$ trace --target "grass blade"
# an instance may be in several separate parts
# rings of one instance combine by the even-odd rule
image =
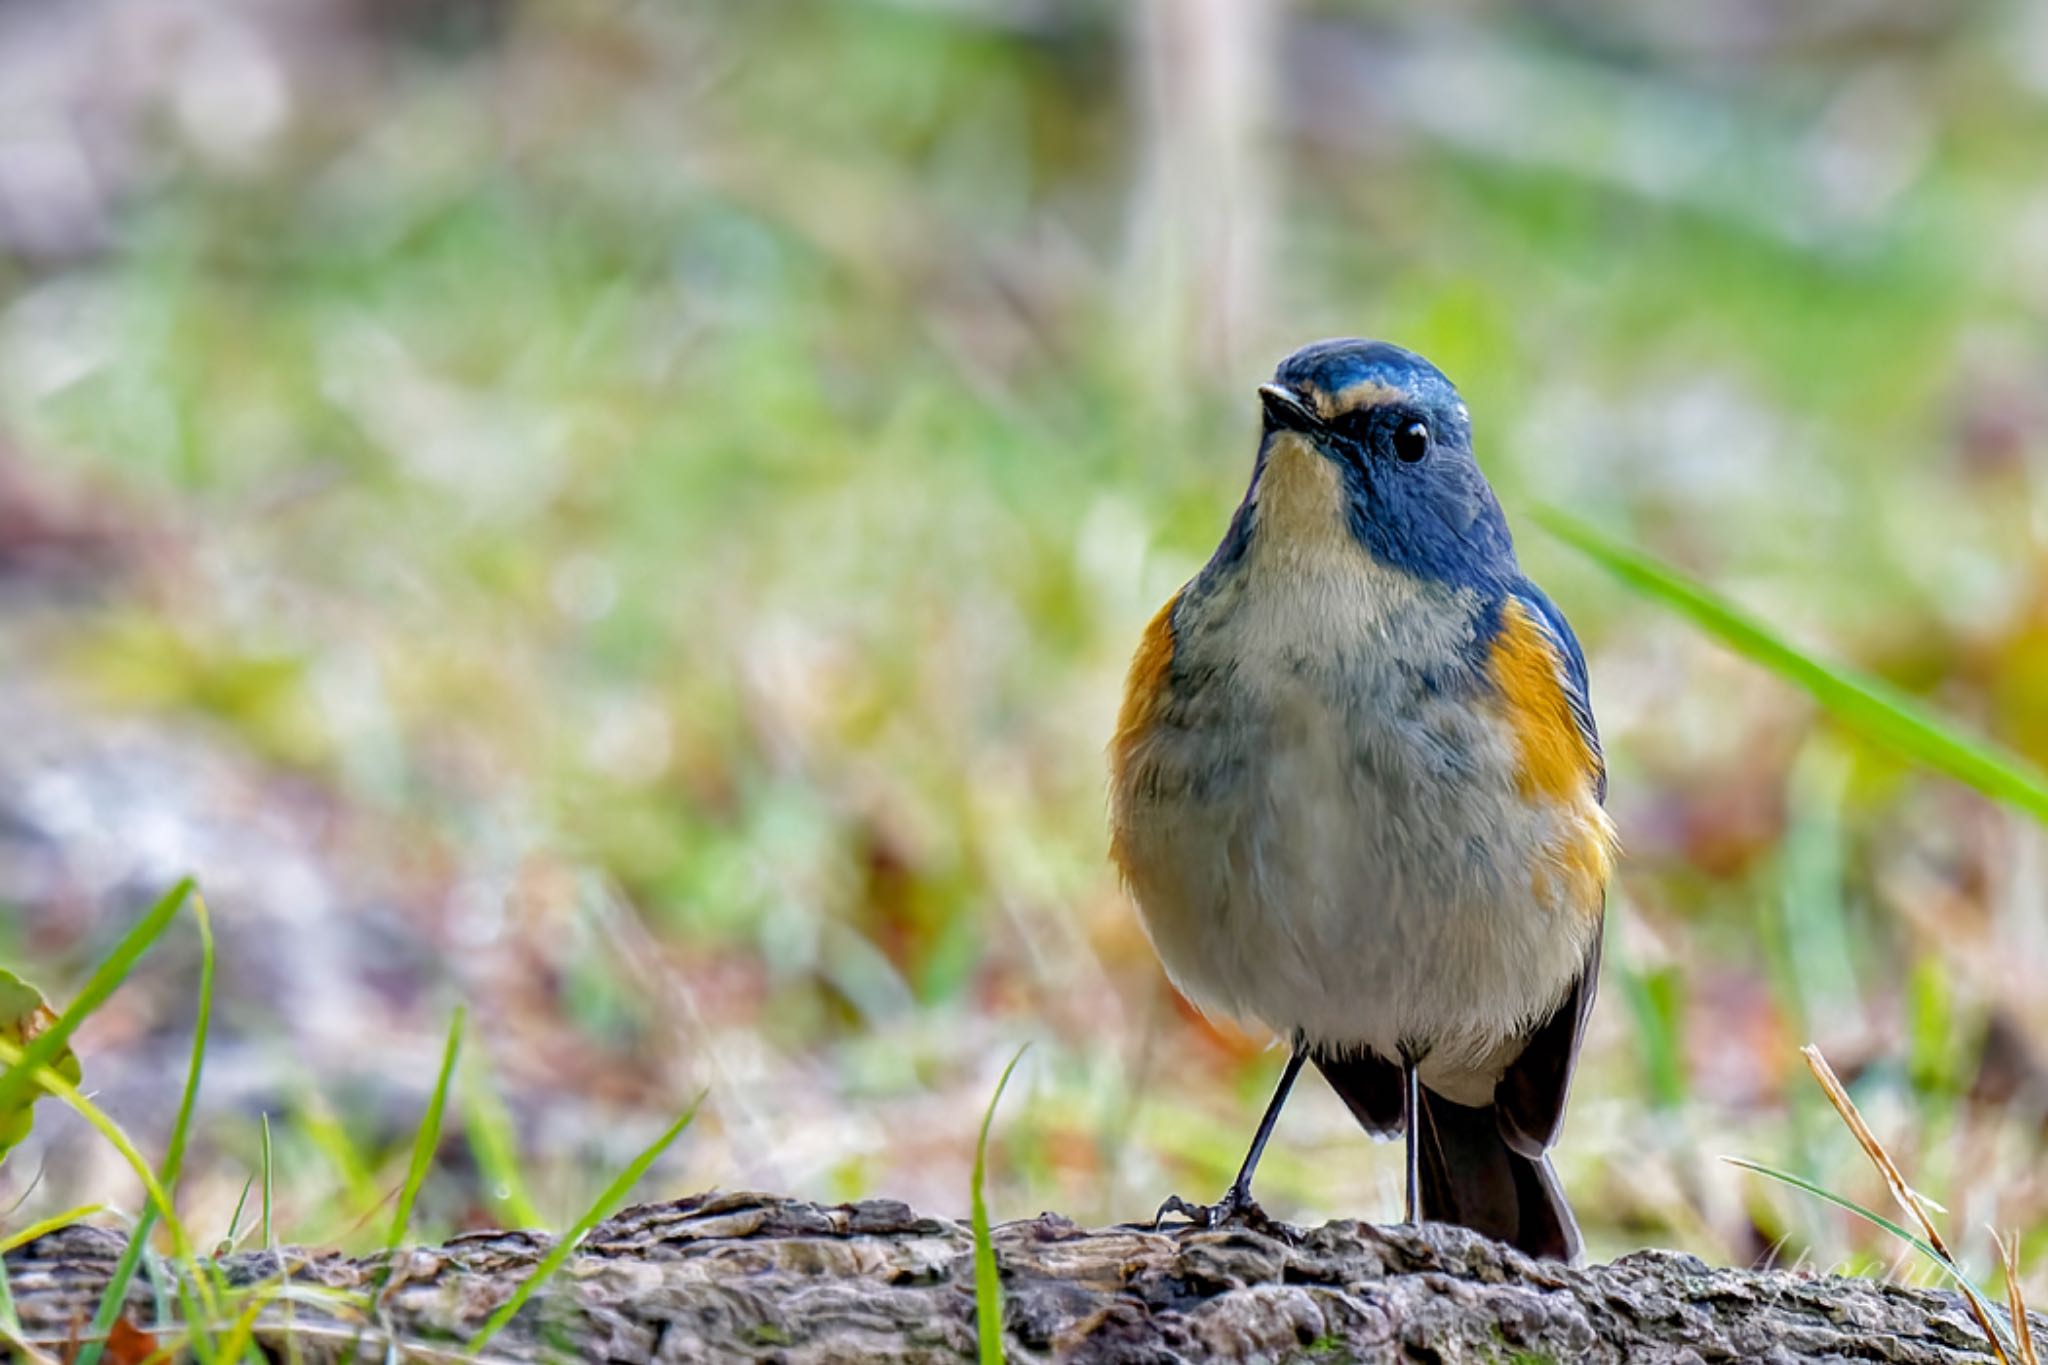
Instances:
[[[1805,1178],[1740,1158],[1724,1157],[1729,1163],[1793,1186],[1858,1215],[1908,1244],[1948,1274],[1962,1294],[1971,1313],[1999,1361],[2011,1365],[2013,1348],[1991,1316],[1987,1296],[1967,1278],[1928,1214],[1928,1201],[1911,1188],[1899,1167],[1873,1133],[1839,1079],[1816,1046],[1801,1048],[1802,1057],[1841,1119],[1881,1175],[1896,1202],[1921,1229],[1918,1234]]]
[[[2012,1234],[2010,1242],[1993,1228],[1991,1235],[2000,1257],[2005,1277],[2009,1312],[2016,1346],[2021,1365],[2041,1365],[2018,1268],[2018,1233]]]
[[[44,1235],[105,1211],[105,1205],[93,1204],[73,1207],[52,1215],[15,1232],[0,1238],[0,1255],[4,1255]]]
[[[243,1309],[231,1326],[220,1350],[219,1357],[224,1362],[235,1362],[251,1349],[256,1321],[274,1296],[274,1288],[269,1294],[261,1288],[250,1294]],[[265,1359],[258,1351],[255,1355],[255,1360]]]
[[[0,1112],[19,1101],[35,1084],[34,1076],[57,1057],[79,1025],[97,1009],[129,975],[136,963],[161,935],[195,886],[189,876],[175,884],[137,923],[96,968],[58,1020],[21,1050],[0,1075]]]
[[[187,1074],[170,1137],[158,1169],[158,1179],[168,1198],[176,1189],[198,1096],[207,1048],[214,991],[215,947],[204,897],[187,887],[201,942],[201,974]],[[128,1288],[145,1252],[157,1216],[154,1207],[145,1208],[101,1297],[90,1328],[88,1342],[80,1352],[74,1365],[97,1365],[126,1302]]]
[[[4,1260],[4,1255],[0,1255],[0,1340],[18,1340],[22,1333]]]
[[[1883,1215],[1801,1176],[1745,1158],[1723,1155],[1721,1161],[1798,1189],[1858,1216],[1910,1246],[1949,1277],[1974,1310],[1985,1302],[1988,1296],[1967,1278],[1961,1268],[1924,1239]],[[2003,1337],[1987,1318],[1979,1317],[1979,1323],[1993,1345],[1995,1357],[2009,1365],[2010,1359]]]
[[[437,1149],[449,1091],[461,1044],[465,1017],[465,1010],[459,1005],[452,1016],[436,1083],[416,1133],[406,1178],[400,1192],[386,1246],[387,1253],[395,1253],[406,1239],[417,1195],[430,1168]],[[392,1263],[388,1255],[380,1280],[390,1275]]]
[[[977,1324],[978,1358],[982,1365],[1004,1365],[1002,1298],[998,1265],[993,1248],[991,1225],[985,1195],[987,1144],[993,1116],[1014,1071],[1030,1044],[1020,1047],[1004,1069],[984,1113],[977,1140],[971,1187],[971,1223],[974,1253],[974,1284]]]
[[[1808,1045],[1801,1049],[1802,1056],[1836,1111],[1885,1181],[1896,1202],[1918,1224],[1925,1239],[1943,1259],[1953,1262],[1954,1258],[1926,1210],[1926,1202],[1907,1182],[1902,1172],[1870,1128],[1830,1065],[1817,1047]]]
[[[262,1117],[261,1175],[262,1182],[261,1236],[272,1267],[277,1275],[283,1304],[282,1340],[288,1365],[299,1365],[303,1358],[299,1343],[295,1306],[296,1300],[290,1284],[289,1273],[277,1239],[273,1220],[274,1178],[273,1144],[270,1120],[267,1111]]]
[[[1901,1225],[1869,1208],[1799,1175],[1746,1158],[1724,1155],[1720,1159],[1726,1163],[1796,1188],[1852,1213],[1909,1245],[1961,1284],[1962,1278],[1960,1270],[1939,1253],[1933,1246]]]
[[[204,1060],[207,1049],[214,992],[215,948],[207,907],[203,896],[193,891],[190,899],[201,943],[200,985],[195,1015],[195,1029],[184,1087],[160,1169],[160,1178],[168,1188],[174,1186],[180,1174],[202,1078]]]
[[[252,1172],[245,1180],[244,1187],[231,1214],[230,1224],[220,1244],[220,1255],[231,1254],[239,1235],[240,1220],[245,1210],[248,1197],[255,1186],[258,1173]]]
[[[691,1123],[704,1098],[700,1095],[682,1115],[617,1175],[566,1234],[559,1239],[529,1275],[462,1348],[465,1355],[478,1356],[493,1337],[508,1324],[529,1299],[563,1265],[592,1228],[622,1202],[646,1171]]]
[[[262,1115],[261,1136],[261,1172],[262,1184],[261,1207],[261,1238],[264,1248],[275,1253],[276,1249],[272,1216],[274,1192],[273,1169],[273,1147],[270,1121],[267,1112]]]
[[[1837,719],[1910,759],[2048,822],[2048,779],[2017,756],[1962,732],[1900,689],[1860,670],[1824,662],[1795,647],[1757,618],[1670,567],[1553,508],[1538,506],[1530,514],[1542,527],[1598,562],[1631,590],[1676,612],[1727,646],[1802,688]]]
[[[1954,1268],[1958,1264],[1927,1210],[1929,1203],[1910,1186],[1900,1168],[1881,1144],[1818,1047],[1810,1045],[1801,1048],[1801,1054],[1835,1110],[1886,1183],[1896,1202],[1918,1225],[1925,1239],[1943,1262]],[[1974,1317],[2000,1359],[2009,1362],[2005,1344],[1997,1331],[1984,1297],[1958,1273],[1958,1279]]]
[[[146,1194],[170,1232],[181,1259],[189,1260],[189,1242],[182,1224],[176,1217],[168,1197],[156,1175],[125,1132],[103,1111],[59,1074],[46,1067],[34,1073],[30,1079],[78,1113],[115,1148],[142,1184]],[[0,1042],[0,1062],[18,1068],[25,1051]]]

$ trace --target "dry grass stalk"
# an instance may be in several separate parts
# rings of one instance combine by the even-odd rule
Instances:
[[[2009,1311],[2013,1323],[2015,1343],[2023,1365],[2040,1365],[2017,1263],[2018,1234],[2014,1232],[2009,1241],[1994,1229],[1992,1235],[2004,1269]]]
[[[1810,1044],[1801,1049],[1802,1055],[1827,1097],[1885,1181],[1898,1204],[1917,1225],[1928,1244],[1947,1263],[1995,1357],[2005,1365],[2014,1365],[1989,1313],[1989,1308],[1969,1283],[1927,1210],[1927,1202],[1909,1185],[1900,1169],[1869,1127],[1835,1072],[1817,1047]],[[2022,1365],[2039,1365],[2031,1358]]]

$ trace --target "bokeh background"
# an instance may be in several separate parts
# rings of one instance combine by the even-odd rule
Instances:
[[[0,4],[0,957],[61,998],[177,874],[199,876],[221,939],[220,1005],[183,1203],[196,1229],[222,1229],[272,1124],[282,1236],[353,1246],[378,1241],[454,1005],[470,1010],[463,1081],[416,1231],[565,1219],[700,1090],[706,1107],[641,1193],[758,1185],[825,1200],[884,1195],[964,1214],[974,1133],[1004,1062],[1033,1044],[996,1122],[991,1197],[997,1216],[1143,1217],[1170,1191],[1212,1198],[1232,1172],[1280,1058],[1173,1000],[1105,861],[1103,753],[1128,652],[1150,612],[1207,556],[1250,468],[1257,382],[1294,345],[1329,334],[1376,334],[1427,352],[1465,388],[1485,465],[1513,510],[1552,502],[1676,563],[1829,657],[1861,663],[2037,762],[2048,744],[2048,4],[1902,0],[1376,4],[1267,0],[666,0],[15,0]],[[1520,519],[1524,557],[1585,638],[1627,856],[1613,899],[1604,991],[1559,1161],[1597,1254],[1662,1244],[1729,1261],[1893,1268],[1901,1248],[1849,1218],[1717,1160],[1755,1157],[1882,1208],[1885,1197],[1796,1056],[1819,1041],[1979,1271],[1990,1225],[2019,1230],[2037,1287],[2048,1280],[2042,1049],[2048,1045],[2048,846],[2027,819],[1897,763]],[[190,927],[172,933],[80,1038],[88,1087],[144,1140],[161,1142],[181,1084],[199,964]],[[1295,1219],[1398,1215],[1398,1148],[1369,1145],[1320,1084],[1304,1085],[1260,1177],[1268,1209]],[[79,1122],[52,1107],[0,1177],[0,1204],[24,1219],[90,1198],[136,1207],[132,1178]]]

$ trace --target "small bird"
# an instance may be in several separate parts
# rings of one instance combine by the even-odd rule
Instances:
[[[1606,884],[1617,850],[1582,652],[1562,613],[1519,569],[1505,515],[1473,456],[1468,411],[1453,383],[1422,356],[1386,342],[1339,338],[1297,350],[1259,390],[1264,423],[1249,487],[1212,559],[1151,621],[1134,656],[1111,750],[1112,851],[1170,979],[1199,1007],[1262,1023],[1290,1041],[1291,1054],[1235,1183],[1215,1206],[1170,1198],[1161,1209],[1207,1225],[1261,1215],[1250,1193],[1255,1168],[1304,1061],[1313,1061],[1368,1133],[1406,1136],[1406,1220],[1457,1222],[1537,1256],[1576,1259],[1580,1234],[1549,1160],[1596,987]]]

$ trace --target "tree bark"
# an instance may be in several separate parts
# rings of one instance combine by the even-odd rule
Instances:
[[[1005,1345],[1010,1361],[1594,1362],[1883,1361],[1909,1365],[1989,1360],[1985,1342],[1957,1294],[1795,1272],[1715,1269],[1690,1256],[1644,1251],[1595,1268],[1539,1263],[1461,1229],[1332,1223],[1318,1229],[1084,1229],[1052,1213],[995,1230],[1004,1294]],[[976,1355],[971,1236],[965,1226],[880,1200],[830,1208],[762,1194],[715,1193],[631,1209],[607,1221],[486,1348],[490,1359],[528,1361],[961,1361]],[[451,1356],[550,1248],[546,1235],[492,1231],[396,1255],[376,1312],[298,1302],[266,1308],[257,1337],[275,1360],[381,1360],[392,1338],[415,1360]],[[53,1357],[92,1315],[124,1239],[103,1229],[74,1226],[9,1253],[5,1266],[25,1333]],[[282,1255],[295,1283],[352,1293],[365,1305],[387,1260],[291,1250]],[[279,1263],[267,1253],[225,1258],[228,1282],[245,1287],[276,1280]],[[149,1329],[154,1296],[139,1282],[131,1292],[130,1319]]]

